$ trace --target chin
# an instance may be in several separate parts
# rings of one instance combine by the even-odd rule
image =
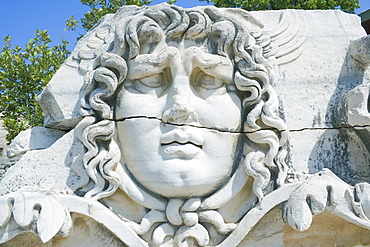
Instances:
[[[170,175],[162,176],[157,176],[156,181],[152,181],[152,183],[144,183],[143,185],[149,190],[157,194],[167,198],[186,197],[203,197],[211,194],[220,187],[228,176],[223,176],[222,178],[218,178],[212,177],[208,174],[201,171],[195,171],[193,170],[189,172],[182,171],[180,172],[174,172]]]

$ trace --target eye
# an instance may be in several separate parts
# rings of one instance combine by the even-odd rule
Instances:
[[[142,78],[137,80],[137,81],[146,86],[152,88],[157,88],[165,84],[165,79],[162,74],[157,74],[155,75],[154,75]]]
[[[205,73],[201,69],[197,68],[195,68],[190,78],[191,81],[196,95],[204,99],[205,99],[211,96],[222,95],[226,93],[227,93],[226,86],[226,84],[221,80],[215,77]]]
[[[155,74],[137,79],[134,82],[134,86],[136,90],[142,93],[146,94],[151,93],[155,93],[158,97],[162,95],[168,86],[169,84],[168,77],[169,75],[166,69],[160,73],[156,74]]]
[[[220,80],[219,80],[216,78],[215,77],[204,74],[203,74],[201,75],[200,75],[197,82],[198,86],[208,90],[217,89],[223,86],[225,84]]]
[[[190,78],[192,82],[193,86],[199,90],[210,90],[212,91],[222,87],[225,85],[223,81],[220,80],[214,76],[207,74],[199,68],[195,68]]]

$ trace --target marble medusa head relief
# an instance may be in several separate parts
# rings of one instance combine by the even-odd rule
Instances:
[[[284,108],[276,93],[278,68],[298,59],[302,53],[308,30],[306,17],[294,11],[281,12],[275,24],[269,29],[251,13],[238,9],[218,9],[214,7],[200,7],[189,9],[164,4],[151,7],[123,7],[116,14],[105,16],[77,45],[71,56],[54,77],[40,97],[40,103],[46,115],[46,127],[30,134],[52,140],[41,147],[32,147],[6,175],[1,184],[2,189],[0,221],[1,243],[26,241],[21,237],[33,232],[47,246],[80,246],[81,242],[91,246],[238,246],[256,224],[272,210],[283,206],[281,218],[293,228],[303,231],[310,227],[313,216],[325,210],[369,230],[367,184],[362,182],[353,187],[342,181],[327,169],[312,175],[297,172],[292,163]],[[10,153],[18,147],[20,135],[11,146]],[[72,130],[66,134],[52,129]],[[87,235],[86,224],[91,231]],[[65,97],[71,92],[71,98]]]

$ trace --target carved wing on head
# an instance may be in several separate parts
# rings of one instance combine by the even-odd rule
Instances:
[[[288,63],[298,58],[301,54],[303,50],[303,45],[307,36],[308,28],[306,17],[303,15],[299,15],[296,10],[284,10],[281,15],[279,22],[276,26],[264,29],[262,38],[265,35],[270,38],[270,42],[261,41],[261,46],[264,47],[263,52],[265,57],[270,58],[275,56],[275,61],[276,65],[280,65]]]
[[[76,47],[66,62],[66,65],[79,69],[79,72],[83,75],[94,66],[94,62],[97,57],[108,49],[111,42],[114,38],[114,33],[111,26],[109,24],[110,20],[113,18],[113,14],[108,14],[100,20],[98,24],[90,31],[77,43]]]

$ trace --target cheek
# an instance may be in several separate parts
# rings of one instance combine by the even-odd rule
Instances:
[[[215,160],[221,161],[229,161],[233,159],[235,155],[235,149],[236,151],[238,141],[241,134],[237,133],[222,132],[216,131],[211,131],[211,134],[205,137],[207,141],[205,143],[203,149],[207,156]],[[217,162],[215,163],[221,164],[221,162]],[[227,164],[228,162],[222,163]]]
[[[129,167],[130,166],[139,163],[150,163],[154,157],[153,153],[154,154],[158,153],[158,149],[160,145],[160,133],[159,129],[160,121],[155,119],[133,118],[135,119],[128,119],[124,121],[120,121],[116,123],[117,127],[117,134],[122,156]]]
[[[233,133],[212,131],[212,133],[207,136],[207,141],[203,147],[203,150],[206,156],[207,157],[203,163],[205,171],[210,177],[210,183],[219,184],[229,177],[232,171],[233,167],[235,163],[236,153],[238,146],[238,141],[241,134],[237,133]]]
[[[137,91],[131,83],[126,83],[126,84],[120,91],[118,95],[116,100],[115,113],[115,118],[116,120],[133,117],[150,117],[161,118],[162,114],[165,104],[165,97],[158,97],[156,91],[151,91],[145,94]]]
[[[225,93],[227,94],[219,95],[207,98],[203,103],[204,107],[199,107],[197,112],[201,125],[208,127],[225,130],[232,131],[241,131],[241,100],[236,94],[232,93]]]

